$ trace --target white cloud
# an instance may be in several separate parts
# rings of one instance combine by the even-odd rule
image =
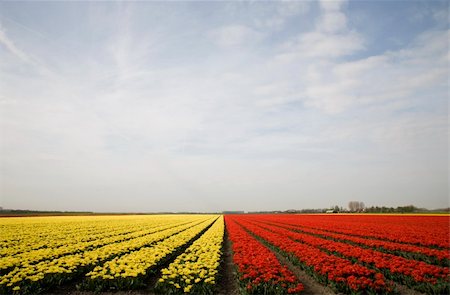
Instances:
[[[335,33],[345,31],[347,28],[347,19],[345,14],[341,11],[346,1],[320,1],[320,6],[322,10],[322,14],[317,25],[317,30],[328,33]]]
[[[229,48],[233,48],[250,45],[255,45],[263,38],[263,34],[249,27],[242,25],[230,25],[211,30],[208,34],[218,46],[226,49]]]
[[[276,13],[271,12],[269,16],[259,20],[260,24],[264,27],[277,30],[283,27],[284,24],[290,19],[296,16],[301,18],[309,12],[311,3],[307,1],[279,1],[276,6]]]
[[[353,107],[371,104],[378,104],[390,100],[413,100],[416,94],[424,90],[433,91],[445,85],[448,74],[448,69],[446,65],[447,53],[447,45],[441,41],[447,39],[448,32],[432,33],[432,37],[428,37],[429,33],[419,36],[409,49],[401,50],[397,52],[387,52],[382,55],[365,58],[351,62],[331,63],[324,66],[313,67],[314,79],[308,80],[306,91],[307,97],[306,104],[331,113],[341,112]]]
[[[285,44],[283,52],[278,55],[278,60],[290,63],[294,60],[315,57],[325,59],[330,59],[348,56],[364,49],[364,39],[360,34],[347,28],[347,20],[346,15],[342,12],[343,4],[347,1],[320,1],[321,14],[317,23],[314,31],[302,33],[293,40]]]
[[[275,67],[286,67],[290,69],[288,75],[293,76],[292,71],[297,68],[296,81],[285,87],[293,90],[284,93],[297,92],[296,98],[286,99],[290,95],[284,95],[284,102],[297,101],[303,102],[305,106],[317,109],[329,114],[337,114],[364,106],[370,106],[388,103],[394,108],[404,104],[397,104],[396,101],[405,101],[410,103],[419,103],[417,93],[426,92],[432,92],[441,97],[443,89],[447,84],[449,54],[448,49],[449,36],[447,31],[432,30],[426,31],[419,35],[408,45],[397,51],[388,51],[378,55],[368,56],[350,61],[345,61],[345,57],[365,50],[365,43],[362,35],[346,27],[345,16],[342,11],[345,1],[326,1],[321,4],[322,13],[314,31],[300,34],[292,40],[284,44],[272,62]],[[279,101],[274,95],[272,100]]]
[[[346,0],[322,0],[320,1],[319,1],[321,9],[323,10],[325,14],[327,13],[339,11],[341,10],[343,5],[348,1]]]
[[[333,13],[328,13],[324,14],[321,21],[319,25],[319,29],[324,32],[331,33],[338,32],[343,30],[347,28],[346,24],[347,20],[345,15],[341,12],[331,12]]]
[[[332,58],[340,57],[350,55],[364,48],[363,45],[363,41],[360,35],[354,32],[349,32],[345,34],[330,34],[319,32],[309,32],[301,35],[297,41],[289,45],[290,49],[300,57],[305,58],[311,57]]]

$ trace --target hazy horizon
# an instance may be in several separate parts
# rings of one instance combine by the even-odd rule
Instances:
[[[367,206],[398,206],[413,205],[430,209],[449,207],[449,104],[449,3],[445,1],[364,1],[156,2],[0,2],[0,207],[17,209],[108,212],[211,211],[237,210],[264,211],[341,206],[346,207],[349,201],[362,201]]]

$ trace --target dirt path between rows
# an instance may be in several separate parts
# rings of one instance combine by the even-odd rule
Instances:
[[[235,268],[233,261],[233,255],[231,241],[228,237],[227,229],[225,230],[224,243],[223,253],[224,257],[221,268],[222,277],[220,278],[219,285],[219,290],[218,295],[239,295],[240,293],[238,284],[238,280]]]
[[[425,294],[407,287],[408,286],[397,284],[399,283],[392,282],[395,286],[400,295],[423,295]]]
[[[328,287],[322,285],[316,281],[304,271],[298,267],[292,264],[289,260],[279,253],[272,251],[280,262],[288,267],[290,271],[298,277],[300,282],[304,285],[304,290],[301,294],[308,295],[315,295],[319,294],[324,295],[328,295],[343,294],[341,293],[336,293]]]

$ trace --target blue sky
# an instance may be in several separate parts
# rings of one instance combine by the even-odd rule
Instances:
[[[225,2],[0,2],[0,207],[49,210],[148,211],[275,210],[343,206],[353,199],[371,205],[395,206],[413,204],[421,207],[436,208],[449,206],[448,161],[448,23],[449,7],[446,1],[293,1]]]

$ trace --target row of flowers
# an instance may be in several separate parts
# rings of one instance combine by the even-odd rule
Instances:
[[[162,275],[156,285],[156,291],[167,294],[191,293],[196,294],[213,294],[215,290],[216,284],[218,277],[222,253],[222,247],[224,235],[224,219],[222,215],[211,227],[182,254],[177,257],[168,267],[161,270]]]
[[[55,246],[51,244],[44,248],[28,251],[8,256],[0,257],[0,273],[2,274],[6,273],[16,267],[22,267],[27,265],[36,263],[43,260],[50,259],[54,259],[66,255],[74,253],[79,253],[84,251],[91,250],[106,245],[134,239],[152,234],[156,232],[172,228],[176,226],[185,224],[186,222],[182,220],[178,220],[173,223],[162,220],[155,220],[156,222],[142,226],[136,227],[130,224],[128,232],[123,230],[119,232],[114,231],[115,235],[111,235],[111,233],[104,233],[105,237],[98,237],[94,240],[76,242],[76,241],[66,241],[67,244],[60,246]],[[60,243],[66,239],[62,239],[61,238]]]
[[[276,215],[269,215],[261,217],[266,220],[271,220],[298,225],[315,229],[319,229],[328,231],[366,238],[383,240],[446,250],[450,250],[449,220],[448,216],[410,216],[388,215],[284,215],[280,216]]]
[[[379,271],[384,273],[388,278],[423,292],[433,292],[437,294],[443,294],[449,292],[448,284],[450,283],[449,268],[432,265],[419,261],[409,259],[373,250],[350,245],[346,243],[321,238],[307,234],[296,232],[277,226],[273,226],[260,222],[257,224],[265,229],[312,246],[354,261],[368,265],[375,268]]]
[[[336,291],[348,294],[363,293],[380,293],[384,294],[393,292],[393,286],[386,281],[384,275],[361,265],[325,252],[318,249],[312,246],[294,241],[283,233],[268,230],[251,222],[245,218],[239,218],[238,222],[252,233],[263,239],[276,250],[290,258],[292,262],[307,272],[319,282],[330,287]]]
[[[97,266],[90,272],[86,274],[86,279],[81,286],[82,289],[97,291],[106,290],[126,290],[139,288],[145,286],[147,277],[159,266],[166,262],[176,254],[180,248],[199,236],[216,218],[216,216],[198,224],[159,242],[149,247],[144,247],[138,250],[125,255],[120,256],[108,261],[101,266]]]
[[[16,218],[1,221],[0,226],[0,230],[2,233],[0,240],[0,257],[9,256],[13,256],[22,253],[31,252],[35,250],[52,248],[51,249],[88,242],[98,241],[105,238],[127,234],[147,229],[151,226],[161,225],[167,222],[179,222],[183,220],[178,217],[167,215],[159,216],[139,216],[138,218],[129,216],[116,216],[113,218],[107,216],[71,217],[66,216],[54,217]],[[133,222],[129,222],[132,218]]]
[[[187,224],[178,225],[141,237],[117,243],[113,243],[97,248],[79,253],[62,256],[54,259],[50,257],[46,260],[33,264],[25,264],[21,267],[17,267],[0,278],[0,294],[23,293],[36,293],[56,285],[59,285],[92,270],[95,266],[114,258],[156,243],[204,222],[212,220],[213,216],[192,216],[183,218],[186,221],[192,221]]]
[[[282,266],[273,252],[263,245],[239,225],[235,221],[237,218],[233,216],[225,216],[226,221],[227,231],[232,242],[233,260],[237,268],[239,275],[239,280],[243,292],[247,294],[294,294],[299,293],[303,290],[303,286],[294,275],[286,266]]]
[[[444,266],[448,266],[450,261],[450,251],[441,249],[436,249],[420,246],[382,240],[364,238],[317,229],[305,228],[297,225],[287,224],[280,222],[274,222],[271,224],[277,224],[281,225],[285,228],[288,228],[297,231],[308,233],[322,237],[344,242],[349,242],[352,244],[359,245],[365,247],[369,247],[379,251],[419,260],[432,264]]]

